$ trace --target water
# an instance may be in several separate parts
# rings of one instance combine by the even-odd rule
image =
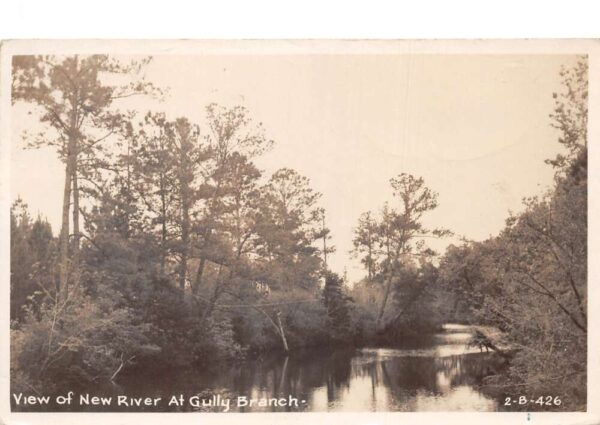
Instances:
[[[497,411],[499,400],[486,395],[478,389],[483,377],[496,371],[500,361],[495,354],[483,352],[466,344],[471,336],[469,327],[461,325],[446,325],[442,333],[426,336],[406,344],[405,348],[372,348],[316,352],[249,361],[237,366],[218,367],[213,370],[190,371],[164,376],[122,377],[117,393],[130,395],[160,397],[164,399],[162,408],[149,407],[144,410],[195,410],[216,412],[226,410],[225,406],[165,406],[170,396],[183,394],[186,399],[197,394],[207,402],[218,396],[217,402],[230,399],[229,411]],[[270,398],[287,398],[291,396],[298,399],[298,406],[236,406],[237,396],[245,396],[253,399]],[[123,408],[119,410],[141,410]]]
[[[288,357],[276,356],[248,361],[238,365],[216,366],[209,370],[186,370],[175,373],[153,372],[132,376],[121,375],[117,386],[89,388],[90,395],[141,397],[162,398],[158,406],[117,406],[114,399],[110,407],[75,405],[57,410],[94,411],[199,411],[213,412],[234,411],[250,412],[256,411],[497,411],[500,399],[485,395],[479,388],[483,377],[499,370],[501,361],[496,354],[482,352],[467,345],[472,333],[466,325],[446,325],[440,334],[426,335],[413,341],[404,341],[403,348],[369,348],[297,353]],[[297,399],[298,406],[237,406],[239,395],[255,400],[291,397]],[[189,405],[191,400],[213,402],[213,406]],[[172,397],[184,399],[184,405],[168,404]],[[229,400],[228,407],[223,403]]]

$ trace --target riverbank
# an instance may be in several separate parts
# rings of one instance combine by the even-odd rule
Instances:
[[[192,368],[164,371],[156,370],[152,373],[122,374],[117,384],[81,389],[87,392],[108,397],[122,395],[137,398],[147,397],[168,400],[174,393],[189,398],[195,396],[208,400],[218,396],[221,400],[242,397],[250,399],[265,399],[293,397],[298,400],[298,406],[231,406],[230,411],[427,411],[445,410],[492,411],[499,409],[499,400],[481,390],[483,378],[494,371],[500,359],[493,353],[482,353],[467,346],[469,332],[446,332],[422,335],[420,341],[412,340],[395,347],[332,348],[299,350],[287,355],[276,353],[242,361],[225,363],[208,368]],[[197,409],[189,405],[168,405],[164,403],[158,406],[118,407],[117,411],[223,411],[219,406],[207,406]],[[114,407],[86,406],[84,411],[115,411]],[[78,412],[77,406],[72,406],[69,410]]]

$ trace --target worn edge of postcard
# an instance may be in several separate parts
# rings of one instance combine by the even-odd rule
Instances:
[[[407,423],[490,423],[600,423],[600,409],[596,401],[600,399],[600,359],[595,350],[600,344],[599,320],[600,294],[596,284],[600,276],[600,262],[595,260],[600,252],[600,199],[600,119],[600,79],[600,40],[460,40],[348,41],[341,40],[271,41],[249,40],[189,41],[67,40],[21,40],[17,41],[4,41],[0,47],[0,141],[0,204],[1,247],[2,297],[0,355],[0,423],[15,424],[100,424],[134,423],[157,424],[169,421],[184,423],[236,423],[243,421],[253,423],[299,423],[304,422],[325,423],[332,420],[361,424],[380,424],[396,421]],[[9,399],[9,294],[10,262],[9,258],[10,152],[9,142],[10,124],[11,57],[17,54],[106,53],[116,54],[204,55],[225,54],[229,55],[308,54],[569,54],[588,54],[589,72],[589,146],[588,231],[588,305],[590,329],[588,336],[588,395],[587,412],[503,413],[394,412],[376,413],[238,413],[223,415],[217,414],[135,413],[11,413]]]

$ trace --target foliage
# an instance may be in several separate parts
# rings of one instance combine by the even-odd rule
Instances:
[[[567,393],[567,404],[578,408],[585,398],[587,316],[587,63],[582,59],[574,68],[562,70],[564,92],[554,95],[556,106],[550,117],[559,134],[560,154],[547,161],[556,171],[554,186],[544,195],[524,199],[524,211],[510,216],[498,236],[449,246],[441,258],[427,246],[426,239],[450,236],[448,229],[426,227],[426,215],[438,206],[438,196],[422,179],[403,172],[390,180],[394,201],[360,216],[353,238],[354,252],[366,269],[366,278],[347,289],[345,280],[327,268],[326,255],[333,250],[319,197],[308,178],[285,166],[268,175],[254,161],[274,144],[244,106],[207,105],[205,126],[151,111],[141,114],[120,112],[115,102],[122,97],[161,92],[138,75],[149,59],[123,64],[105,55],[60,57],[15,57],[13,64],[13,102],[26,102],[36,115],[44,132],[26,138],[33,145],[52,145],[66,166],[60,235],[54,236],[50,225],[40,217],[33,220],[20,198],[11,208],[11,374],[13,389],[53,389],[119,379],[120,374],[138,369],[206,365],[274,351],[289,352],[305,347],[336,345],[395,344],[412,335],[430,331],[446,320],[495,326],[505,332],[513,350],[508,374],[488,381],[495,386],[523,385],[534,393]],[[126,84],[113,84],[118,76],[130,81]]]
[[[350,313],[350,304],[353,300],[345,293],[344,282],[337,274],[328,271],[325,275],[325,283],[323,291],[323,303],[327,311],[328,319],[330,324],[327,328],[331,334],[332,340],[339,340],[343,341],[349,339],[352,332],[351,328]]]
[[[381,283],[384,287],[376,319],[381,331],[385,326],[386,305],[392,291],[402,291],[402,277],[405,268],[417,259],[424,261],[435,256],[435,252],[428,248],[425,242],[426,238],[442,238],[451,234],[448,230],[439,228],[429,229],[423,225],[423,215],[437,207],[437,194],[426,186],[424,180],[405,173],[402,173],[390,180],[394,197],[398,199],[398,209],[385,203],[378,218],[374,218],[370,212],[362,215],[355,230],[354,251],[355,255],[363,255],[362,261],[368,271],[369,279]],[[387,321],[393,316],[396,321],[396,314],[388,312]],[[412,303],[417,300],[418,295],[409,297]]]
[[[492,384],[509,388],[513,385],[521,385],[534,392],[550,392],[566,394],[567,404],[573,408],[580,408],[585,399],[587,340],[587,130],[587,64],[583,59],[574,68],[561,71],[565,92],[554,96],[556,103],[552,124],[560,133],[559,142],[566,149],[554,159],[546,161],[556,169],[555,186],[542,196],[524,199],[524,212],[508,217],[505,227],[499,235],[483,242],[466,242],[461,246],[450,246],[440,265],[440,285],[464,304],[463,308],[476,322],[491,324],[505,331],[516,352],[510,366],[508,378],[496,378]]]
[[[286,167],[265,177],[252,161],[272,146],[261,123],[256,124],[244,106],[207,105],[205,128],[182,117],[172,119],[163,113],[120,112],[119,99],[137,95],[159,95],[163,92],[144,80],[141,72],[151,58],[125,64],[103,55],[58,57],[16,56],[13,63],[13,102],[24,102],[38,119],[43,132],[25,137],[31,147],[52,145],[65,165],[65,185],[60,236],[54,237],[49,225],[40,218],[33,222],[21,200],[11,210],[11,259],[12,375],[14,387],[39,388],[119,379],[119,374],[146,367],[177,367],[229,360],[270,350],[292,349],[331,342],[335,333],[330,327],[348,329],[348,313],[331,313],[335,302],[328,298],[329,311],[321,298],[322,254],[332,249],[315,247],[319,238],[329,237],[319,199],[307,178]]]
[[[17,323],[23,319],[27,309],[36,305],[36,298],[44,297],[44,291],[54,291],[54,281],[55,275],[53,267],[54,260],[53,256],[56,245],[52,232],[50,224],[39,216],[33,222],[28,212],[26,204],[19,198],[13,203],[10,213],[11,236],[10,240],[11,258],[11,277],[10,282],[11,292],[11,321]]]

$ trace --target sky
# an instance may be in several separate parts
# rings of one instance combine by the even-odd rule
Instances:
[[[451,229],[458,236],[442,241],[434,241],[432,247],[440,252],[460,236],[475,240],[482,240],[499,233],[510,211],[520,212],[523,197],[540,194],[552,184],[553,170],[543,162],[559,153],[558,134],[549,124],[554,103],[552,93],[561,90],[559,73],[561,65],[569,66],[577,60],[574,56],[550,55],[385,55],[381,54],[329,55],[271,55],[155,55],[145,72],[146,78],[161,87],[169,87],[168,96],[162,101],[137,98],[122,106],[164,112],[171,118],[184,116],[202,125],[206,105],[215,102],[226,106],[245,105],[254,121],[263,123],[268,137],[275,142],[273,149],[255,161],[267,176],[280,167],[289,167],[308,177],[313,188],[322,193],[321,204],[325,209],[336,252],[328,257],[329,267],[340,274],[346,271],[350,281],[359,280],[365,273],[358,260],[351,257],[353,231],[361,212],[379,210],[386,200],[394,205],[389,179],[403,172],[423,177],[427,186],[439,194],[439,207],[424,217],[425,225]],[[61,197],[64,178],[63,167],[51,149],[24,150],[21,133],[35,127],[35,116],[29,115],[24,105],[16,105],[11,116],[11,199],[22,197],[32,213],[46,215],[56,234],[60,226]]]

